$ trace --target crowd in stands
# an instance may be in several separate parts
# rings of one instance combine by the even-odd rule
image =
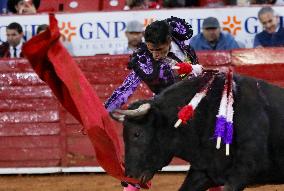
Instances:
[[[261,33],[257,34],[254,39],[254,47],[271,47],[276,46],[276,47],[280,46],[284,46],[284,31],[283,26],[281,26],[279,17],[271,7],[263,7],[258,13],[258,17],[264,29]]]
[[[23,40],[23,31],[22,26],[18,23],[14,22],[10,24],[6,27],[7,42],[4,42],[0,47],[0,57],[11,58],[22,58],[23,56],[22,52]]]
[[[221,27],[218,20],[214,17],[209,17],[205,19],[204,20],[202,26],[202,32],[191,39],[191,45],[196,51],[201,50],[229,50],[237,48],[239,48],[238,44],[230,33],[225,33],[221,31]]]
[[[208,17],[203,21],[202,28],[202,32],[190,39],[190,44],[196,51],[203,50],[228,50],[246,47],[241,43],[236,41],[230,33],[223,32],[219,22],[216,17]],[[280,23],[279,17],[270,6],[265,6],[258,12],[258,18],[263,26],[263,31],[256,35],[254,41],[254,47],[263,47],[284,46],[284,30]],[[6,28],[7,41],[0,46],[0,57],[7,57],[16,58],[21,57],[21,47],[23,43],[22,36],[23,38],[23,30],[19,23],[12,23]],[[193,0],[165,0],[161,1],[147,0],[125,0],[123,10],[152,9],[158,9],[162,7],[172,8],[177,7],[197,6],[199,4]],[[118,48],[109,54],[132,54],[140,45],[144,39],[144,28],[143,24],[133,19],[132,21],[128,22],[126,28],[125,35],[128,41],[127,47]],[[1,0],[1,8],[4,13],[17,14],[36,14],[44,0]],[[279,0],[274,1],[254,0],[255,1],[249,3],[280,3]],[[49,26],[45,25],[38,26],[38,32],[44,30]],[[226,4],[238,4],[238,2],[226,2]]]
[[[190,41],[191,46],[197,51],[204,50],[228,50],[246,47],[240,42],[236,41],[230,33],[222,31],[219,21],[214,17],[209,17],[204,20],[202,26],[202,32],[191,38]],[[253,47],[275,47],[284,46],[284,29],[280,22],[279,16],[275,12],[270,6],[265,6],[260,9],[257,16],[264,30],[255,36]],[[0,57],[6,57],[17,58],[22,57],[21,52],[21,47],[23,43],[23,30],[20,24],[14,22],[6,27],[7,42],[2,43],[0,46]],[[125,35],[128,41],[127,47],[118,48],[108,54],[132,54],[140,45],[144,39],[144,25],[135,19],[127,23],[126,28]],[[32,14],[36,13],[40,7],[41,0],[7,0],[6,4],[8,11],[12,14]],[[139,0],[126,0],[124,8],[126,10],[155,8],[156,9],[161,7],[158,1]],[[163,7],[181,7],[189,5],[193,1],[179,0],[165,0],[161,2]],[[38,32],[44,30],[49,26],[45,25],[38,26]]]
[[[128,42],[127,47],[124,47],[116,49],[112,54],[131,54],[139,47],[143,40],[144,32],[144,26],[143,24],[136,20],[131,20],[133,21],[128,22],[126,26],[126,30],[125,35],[127,39]]]
[[[88,0],[77,0],[73,1],[63,0],[58,0],[54,1],[46,0],[1,0],[0,5],[0,13],[4,14],[7,13],[34,13],[41,3],[40,11],[84,11],[114,10],[121,10],[144,9],[149,9],[170,8],[193,7],[217,7],[227,5],[242,5],[259,4],[263,4],[284,5],[284,0],[96,0],[92,1]],[[95,6],[89,6],[89,3],[93,3]],[[80,4],[87,4],[87,6],[80,6]],[[17,7],[14,7],[15,4],[18,4]],[[30,6],[27,6],[29,2]]]

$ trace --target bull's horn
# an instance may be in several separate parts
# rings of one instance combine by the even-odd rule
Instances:
[[[122,110],[118,109],[114,111],[116,112],[124,115],[133,117],[140,116],[144,115],[150,110],[151,106],[149,103],[147,103],[140,105],[137,109],[131,110]]]

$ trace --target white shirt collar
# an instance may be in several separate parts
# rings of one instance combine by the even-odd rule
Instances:
[[[20,58],[20,55],[22,51],[23,41],[22,39],[19,44],[15,47],[17,51],[16,53],[17,57],[15,58]],[[10,53],[10,58],[14,58],[14,47],[12,46],[10,46],[10,51],[9,49]]]
[[[275,32],[277,33],[278,32],[280,28],[280,24],[278,24],[276,29]]]
[[[184,61],[186,58],[186,57],[184,53],[177,44],[173,41],[172,40],[171,45],[170,51],[174,53],[176,57],[177,56],[180,60]]]

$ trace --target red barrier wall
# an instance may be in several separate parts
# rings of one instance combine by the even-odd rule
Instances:
[[[50,89],[37,77],[26,60],[0,60],[0,82],[1,86],[0,97],[0,167],[30,167],[69,166],[97,166],[97,164],[91,144],[87,137],[80,132],[81,126],[72,116],[63,109],[52,94]],[[279,48],[275,49],[251,49],[237,50],[230,52],[198,52],[200,62],[206,67],[223,67],[232,66],[236,72],[264,79],[281,86],[284,86],[284,48]],[[78,64],[87,77],[102,100],[103,102],[123,80],[128,72],[126,65],[129,57],[125,55],[120,56],[107,56],[83,57],[75,58]],[[152,93],[142,84],[139,89],[131,99],[130,102],[136,99],[150,97]],[[121,133],[121,126],[118,124],[117,132]],[[181,160],[175,160],[175,164],[181,164]]]

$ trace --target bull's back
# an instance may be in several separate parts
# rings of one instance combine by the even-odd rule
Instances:
[[[284,89],[269,84],[263,81],[237,75],[233,77],[236,84],[234,91],[234,142],[232,150],[241,150],[237,152],[236,161],[241,165],[240,160],[246,160],[250,157],[255,161],[259,174],[256,175],[258,183],[269,182],[273,182],[282,181],[284,174],[284,121],[283,117],[284,99]],[[175,124],[179,109],[188,103],[195,94],[205,84],[200,84],[201,80],[197,78],[192,80],[185,80],[175,84],[165,90],[156,98],[155,103],[159,107],[170,124]],[[195,121],[200,116],[201,121],[210,121],[210,125],[204,131],[210,132],[203,134],[210,143],[212,143],[212,136],[214,133],[215,121],[220,103],[225,80],[225,75],[217,75],[215,80],[206,98],[201,101],[194,117]],[[205,124],[195,128],[201,131]],[[268,180],[264,177],[272,177]]]
[[[273,162],[275,169],[283,180],[284,174],[284,89],[273,85],[262,82],[261,85],[261,89],[265,95],[265,97],[267,101],[266,111],[269,118],[269,122],[270,126],[269,131],[269,148],[271,159]]]
[[[262,94],[265,106],[265,110],[267,114],[269,120],[270,128],[270,133],[272,137],[271,138],[276,141],[279,141],[279,144],[284,145],[284,94],[284,89],[267,83],[260,80],[259,85],[259,93]],[[283,147],[283,155],[284,153],[284,146]]]
[[[240,130],[243,136],[251,135],[245,138],[256,140],[258,149],[263,147],[262,158],[259,162],[260,163],[269,161],[270,167],[268,169],[267,176],[271,177],[270,181],[280,182],[283,181],[284,173],[284,108],[284,89],[260,80],[239,76],[237,78],[237,97],[242,97],[237,100],[235,115],[239,117],[239,121],[249,118],[257,125],[255,126],[245,127]],[[239,111],[238,108],[242,108]]]
[[[242,97],[238,101],[235,106],[239,108],[239,104],[244,108],[239,112],[245,112],[249,110],[252,110],[264,112],[268,120],[270,127],[270,131],[275,132],[273,131],[278,131],[279,135],[284,135],[284,89],[280,87],[270,84],[262,80],[246,77],[241,76],[237,76],[237,88],[236,96],[237,98]],[[257,109],[250,109],[255,108]]]

